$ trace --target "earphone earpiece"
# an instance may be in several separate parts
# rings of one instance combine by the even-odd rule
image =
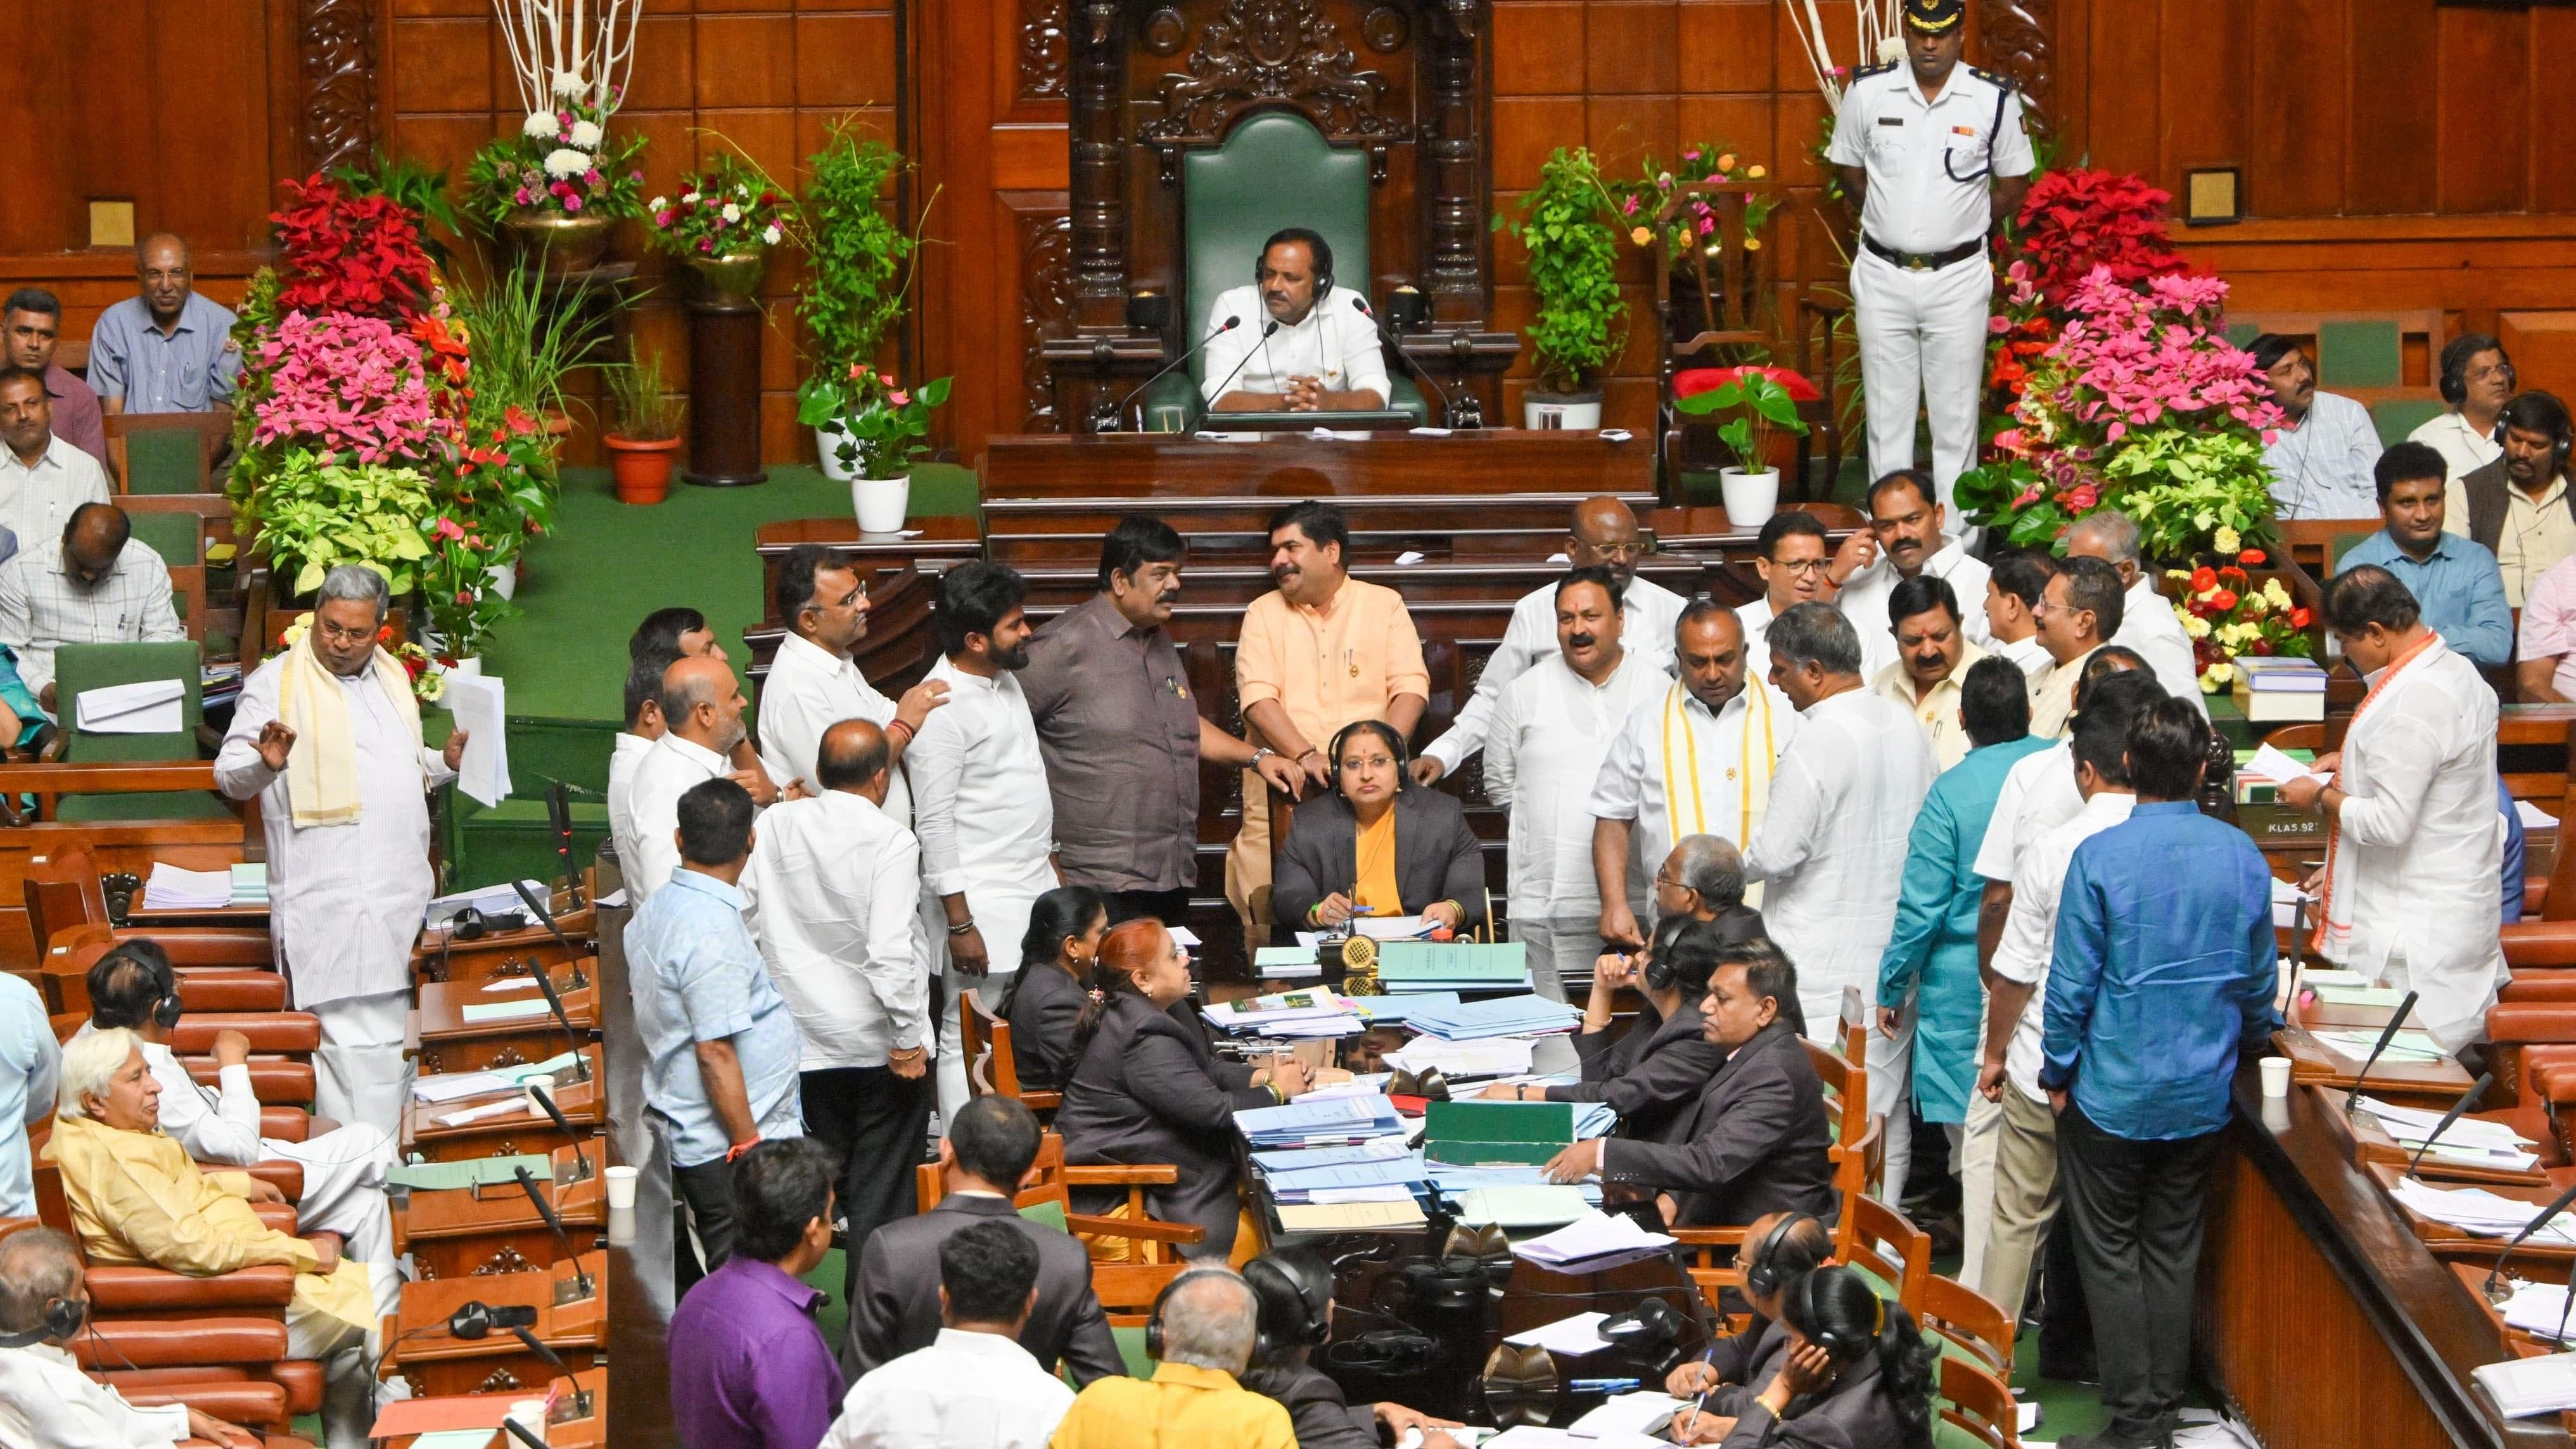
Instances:
[[[79,1333],[86,1319],[86,1306],[82,1302],[58,1296],[48,1300],[38,1327],[18,1333],[0,1334],[0,1348],[22,1348],[48,1342],[68,1342]]]

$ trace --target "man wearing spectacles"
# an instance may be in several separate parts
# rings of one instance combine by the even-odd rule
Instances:
[[[1769,679],[1771,660],[1765,636],[1774,618],[1803,603],[1837,604],[1838,589],[1827,531],[1814,515],[1786,509],[1773,515],[1757,535],[1755,567],[1765,586],[1764,597],[1735,611],[1743,625],[1749,677]],[[1862,669],[1870,677],[1897,659],[1892,634],[1855,626],[1862,639]]]

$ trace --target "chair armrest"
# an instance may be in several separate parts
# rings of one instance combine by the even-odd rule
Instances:
[[[263,1160],[241,1170],[276,1187],[289,1203],[300,1203],[304,1190],[304,1169],[300,1163],[283,1159]]]
[[[2527,921],[2502,925],[2500,939],[2508,965],[2514,967],[2576,967],[2576,921]]]
[[[1062,1180],[1066,1186],[1170,1185],[1177,1182],[1177,1166],[1168,1164],[1123,1165],[1118,1164],[1068,1165],[1062,1169]]]
[[[1148,1240],[1178,1244],[1192,1244],[1205,1240],[1205,1229],[1197,1225],[1170,1223],[1155,1219],[1121,1218],[1067,1213],[1067,1231],[1072,1233]]]
[[[96,1312],[106,1315],[185,1310],[284,1309],[292,1299],[296,1270],[286,1265],[260,1265],[210,1277],[194,1277],[156,1268],[92,1266],[85,1275]]]
[[[269,1054],[310,1054],[319,1047],[319,1019],[311,1013],[290,1011],[217,1013],[190,1011],[171,1032],[169,1044],[174,1052],[183,1057],[209,1055],[218,1032],[232,1030],[244,1034],[254,1052]]]
[[[286,979],[274,969],[255,967],[179,967],[174,971],[184,1007],[189,1013],[284,1013],[290,1009]]]
[[[300,1106],[314,1101],[316,1088],[316,1069],[309,1060],[294,1060],[279,1056],[255,1055],[247,1062],[254,1098],[263,1105]],[[219,1086],[220,1070],[211,1057],[186,1057],[182,1063],[193,1079],[211,1089]]]
[[[282,1315],[268,1318],[233,1315],[203,1318],[152,1320],[125,1319],[97,1321],[73,1343],[73,1352],[85,1370],[212,1365],[237,1365],[261,1369],[288,1358],[287,1334]]]
[[[291,1421],[286,1409],[287,1392],[278,1384],[253,1380],[198,1380],[169,1383],[137,1383],[129,1376],[111,1376],[110,1381],[128,1402],[144,1408],[180,1404],[236,1426],[283,1426]]]
[[[310,1112],[300,1107],[263,1105],[261,1111],[261,1136],[285,1141],[302,1142],[310,1137]]]

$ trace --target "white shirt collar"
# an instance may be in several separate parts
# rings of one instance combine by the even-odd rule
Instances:
[[[790,632],[780,640],[779,654],[803,656],[808,662],[825,671],[836,673],[849,666],[852,661],[845,657],[835,654],[801,635]]]
[[[660,747],[670,750],[691,763],[697,765],[712,774],[723,773],[727,758],[675,732],[665,734],[656,744]]]
[[[2132,791],[2101,791],[2085,800],[2079,815],[2087,819],[2123,818],[2134,809],[2136,798]]]

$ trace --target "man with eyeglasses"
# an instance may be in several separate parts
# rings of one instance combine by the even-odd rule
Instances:
[[[1735,610],[1742,625],[1751,678],[1769,679],[1771,660],[1765,637],[1773,619],[1802,603],[1838,603],[1835,568],[1840,562],[1846,575],[1863,556],[1862,550],[1849,543],[1841,560],[1833,556],[1824,524],[1810,513],[1785,509],[1774,514],[1757,534],[1755,568],[1765,587],[1764,597]],[[1873,630],[1855,618],[1856,631],[1862,639],[1863,671],[1871,677],[1896,659],[1893,636],[1884,626]]]
[[[2079,555],[2066,558],[2061,572],[2049,580],[2035,614],[2041,643],[2055,663],[2051,671],[2033,686],[2030,735],[2041,738],[2056,738],[2070,731],[2075,693],[2087,659],[2118,633],[2125,611],[2125,584],[2116,568],[2101,559]]]
[[[1650,547],[1630,506],[1615,496],[1598,495],[1575,506],[1564,550],[1570,569],[1607,568],[1620,590],[1623,645],[1628,652],[1669,677],[1673,671],[1672,633],[1685,599],[1635,572]],[[1518,600],[1501,642],[1491,654],[1470,700],[1459,710],[1450,728],[1411,763],[1414,780],[1428,786],[1458,768],[1484,748],[1496,709],[1506,688],[1537,664],[1559,653],[1556,605],[1559,581],[1551,581]]]
[[[816,760],[823,733],[842,720],[863,719],[884,729],[889,752],[888,795],[883,807],[892,820],[907,827],[911,818],[910,792],[900,765],[906,749],[931,711],[945,702],[948,686],[926,678],[895,702],[867,682],[852,653],[867,634],[870,606],[865,582],[853,560],[821,545],[805,544],[793,549],[781,563],[775,587],[776,615],[788,628],[760,690],[757,719],[762,764],[779,787],[801,779],[809,795],[821,793]]]

